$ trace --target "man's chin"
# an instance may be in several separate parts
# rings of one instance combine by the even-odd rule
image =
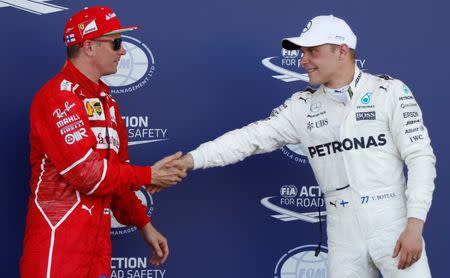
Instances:
[[[323,83],[318,80],[315,80],[309,79],[309,84],[313,86],[319,86]]]
[[[103,76],[111,75],[117,73],[117,67],[116,69],[109,71],[103,74]]]

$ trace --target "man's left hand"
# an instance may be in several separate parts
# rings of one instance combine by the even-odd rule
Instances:
[[[400,234],[393,252],[393,258],[397,257],[400,254],[398,265],[398,269],[406,269],[419,260],[422,254],[423,248],[423,244],[422,233],[423,229],[424,221],[416,218],[408,218],[407,226],[404,231]]]
[[[149,221],[140,231],[141,235],[152,250],[152,255],[150,259],[150,263],[155,266],[163,265],[169,254],[169,249],[167,239],[158,232]]]

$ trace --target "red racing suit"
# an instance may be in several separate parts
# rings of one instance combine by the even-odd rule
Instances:
[[[151,168],[128,164],[127,133],[116,102],[110,95],[108,86],[101,81],[97,84],[91,81],[68,61],[61,72],[48,82],[34,97],[31,107],[30,120],[31,124],[30,133],[31,152],[30,159],[32,170],[30,184],[31,192],[29,201],[23,252],[20,265],[22,277],[96,277],[109,277],[111,253],[110,226],[111,221],[110,208],[119,222],[126,225],[134,225],[141,228],[150,221],[146,208],[136,196],[134,192],[144,185],[151,184]]]

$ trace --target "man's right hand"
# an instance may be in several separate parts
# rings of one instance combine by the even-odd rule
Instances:
[[[183,172],[184,176],[181,177],[183,178],[187,176],[187,171],[193,169],[194,165],[194,163],[192,155],[188,153],[187,155],[181,156],[181,152],[179,152],[171,156],[167,157],[160,161],[166,160],[164,161],[166,162],[165,166],[170,168],[177,169],[182,172]],[[176,184],[178,181],[177,182],[165,185],[159,185],[152,182],[152,185],[151,185],[146,188],[149,193],[153,194],[159,192],[163,189]]]
[[[180,169],[192,170],[194,167],[194,161],[192,155],[189,153],[188,153],[183,156],[177,159],[173,160],[167,165],[175,167],[177,168]]]
[[[176,184],[188,175],[186,173],[186,168],[176,166],[170,163],[177,159],[178,159],[182,156],[182,152],[178,152],[174,154],[166,157],[155,163],[152,167],[152,178],[151,185],[159,187],[169,187]]]

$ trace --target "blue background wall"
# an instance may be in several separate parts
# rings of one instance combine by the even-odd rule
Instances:
[[[304,81],[284,82],[271,76],[280,75],[263,66],[261,60],[275,56],[271,61],[291,70],[302,71],[295,66],[285,66],[280,45],[281,38],[297,35],[311,18],[320,14],[332,14],[344,18],[352,27],[358,38],[357,56],[364,64],[363,69],[373,73],[385,73],[403,80],[413,91],[423,111],[438,161],[435,195],[424,233],[430,265],[434,277],[448,277],[446,253],[449,248],[449,150],[448,144],[449,132],[448,114],[450,102],[448,84],[450,5],[448,1],[418,1],[414,4],[400,1],[277,1],[234,0],[224,1],[185,1],[177,0],[155,1],[78,1],[58,0],[44,2],[66,8],[53,13],[37,14],[4,5],[0,0],[0,55],[1,59],[0,92],[2,96],[1,123],[1,171],[2,191],[0,204],[2,216],[0,273],[2,277],[18,277],[29,185],[29,122],[28,113],[32,97],[46,81],[59,71],[65,60],[65,50],[62,40],[62,29],[70,15],[86,6],[109,5],[114,9],[123,23],[141,25],[142,29],[126,35],[130,53],[121,63],[121,70],[128,78],[139,77],[138,68],[143,66],[146,76],[129,85],[112,87],[117,92],[141,83],[141,88],[115,95],[121,106],[122,114],[129,117],[131,134],[144,129],[160,129],[168,131],[148,136],[130,137],[130,140],[160,140],[154,142],[129,146],[132,162],[139,164],[152,163],[177,150],[187,151],[227,131],[265,117],[294,92],[308,86]],[[113,235],[113,277],[289,277],[322,277],[325,261],[308,261],[310,245],[317,244],[319,225],[300,220],[283,221],[270,216],[279,214],[262,205],[260,200],[272,196],[271,202],[292,212],[304,213],[317,211],[317,206],[305,206],[317,199],[314,193],[287,197],[280,194],[282,188],[295,188],[300,192],[316,185],[309,164],[295,161],[305,158],[286,149],[252,157],[238,164],[223,168],[195,171],[182,184],[146,199],[151,205],[154,224],[169,240],[171,251],[168,263],[157,269],[133,262],[148,259],[150,252],[136,231],[129,233],[124,229],[112,229],[121,235]],[[301,265],[291,274],[280,275],[282,265],[288,269],[296,260]],[[148,120],[148,124],[133,125],[131,116]],[[294,205],[282,205],[291,199]]]

